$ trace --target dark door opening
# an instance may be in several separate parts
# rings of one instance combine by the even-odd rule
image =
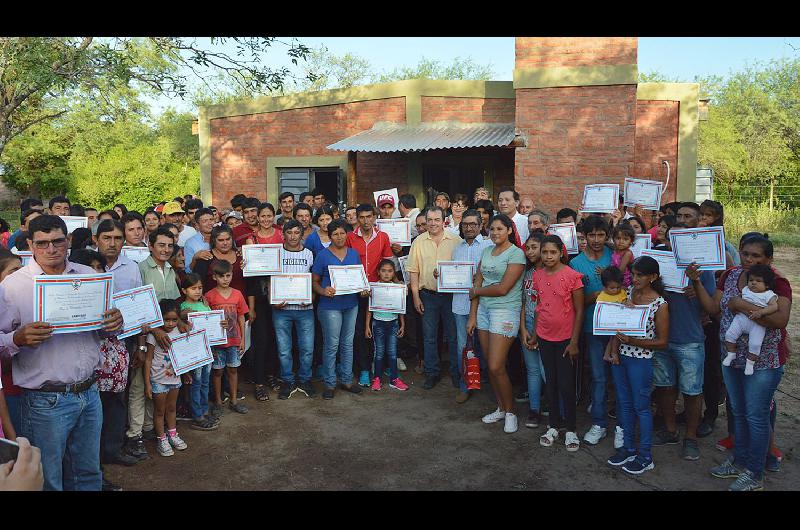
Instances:
[[[342,184],[340,181],[340,170],[314,170],[314,187],[320,190],[325,194],[326,200],[336,204],[341,200],[344,200],[342,189]]]
[[[462,193],[471,199],[475,189],[484,185],[484,168],[479,165],[423,165],[423,185],[426,196],[427,206],[431,205],[437,192],[447,192],[452,201],[455,194]]]

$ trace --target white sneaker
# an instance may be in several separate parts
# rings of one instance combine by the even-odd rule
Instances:
[[[157,452],[162,456],[168,457],[174,455],[174,452],[168,440],[168,436],[163,439],[157,439]]]
[[[174,449],[181,450],[185,450],[188,446],[185,441],[184,442],[176,432],[175,436],[168,436],[169,443]]]
[[[614,449],[621,449],[624,445],[624,430],[620,426],[616,426],[615,430],[614,441]]]
[[[407,371],[407,367],[403,360],[399,357],[397,357],[397,369],[400,371]]]
[[[584,437],[585,442],[591,445],[595,445],[602,439],[606,437],[607,433],[607,429],[603,428],[598,425],[592,425],[589,431],[587,431]]]
[[[730,366],[735,359],[736,357],[736,353],[734,352],[735,353],[728,352],[722,362],[723,367],[724,366]]]
[[[509,433],[513,433],[517,431],[518,427],[518,423],[516,415],[512,413],[505,413],[505,417],[504,432]]]
[[[506,413],[498,407],[495,411],[489,414],[485,415],[482,419],[483,422],[488,424],[497,422],[504,419]]]
[[[565,444],[567,452],[574,452],[578,451],[580,444],[580,440],[576,432],[568,431],[565,436]]]

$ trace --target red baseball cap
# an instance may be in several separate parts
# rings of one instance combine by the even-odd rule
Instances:
[[[385,204],[391,204],[393,207],[395,204],[394,198],[389,194],[382,194],[378,197],[377,204],[379,208]]]

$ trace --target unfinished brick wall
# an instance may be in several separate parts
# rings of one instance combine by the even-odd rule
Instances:
[[[515,42],[516,60],[515,65],[516,69],[547,67],[611,66],[637,64],[637,38],[633,37],[602,38],[582,37],[516,37]]]
[[[515,118],[515,103],[513,99],[501,98],[475,98],[451,97],[423,96],[421,107],[422,122],[453,121],[463,123],[513,123]]]
[[[266,165],[268,157],[307,156],[332,156],[346,153],[328,150],[326,146],[362,131],[369,129],[378,121],[405,122],[405,97],[385,99],[289,110],[251,115],[220,118],[210,120],[212,190],[214,203],[224,207],[235,194],[241,193],[266,199],[267,189]]]
[[[397,187],[399,196],[408,192],[407,163],[409,156],[405,153],[380,153],[358,152],[357,157],[357,203],[374,203],[373,191]]]
[[[659,101],[641,100],[637,102],[636,116],[635,161],[632,177],[662,181],[666,179],[666,169],[662,165],[662,160],[667,160],[670,165],[670,182],[662,197],[662,204],[676,200],[677,186],[679,117],[680,105],[679,101]]]

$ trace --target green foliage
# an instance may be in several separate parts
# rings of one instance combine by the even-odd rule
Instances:
[[[456,57],[452,64],[445,64],[438,60],[427,59],[423,57],[414,67],[403,66],[386,73],[377,76],[378,82],[387,82],[410,79],[473,80],[490,80],[495,75],[491,64],[483,65],[478,64],[470,57],[464,58]]]
[[[336,88],[347,88],[368,83],[370,78],[374,76],[370,62],[366,59],[351,53],[338,56],[323,46],[318,49],[312,50],[303,68],[306,77],[292,87],[296,91],[315,91]],[[309,80],[309,74],[313,74],[317,77],[313,80]]]
[[[724,204],[724,224],[727,239],[736,244],[741,236],[745,233],[753,231],[768,233],[775,244],[800,247],[800,209],[793,209],[786,206],[780,206],[770,211],[768,203],[754,204],[750,203],[735,202]]]

